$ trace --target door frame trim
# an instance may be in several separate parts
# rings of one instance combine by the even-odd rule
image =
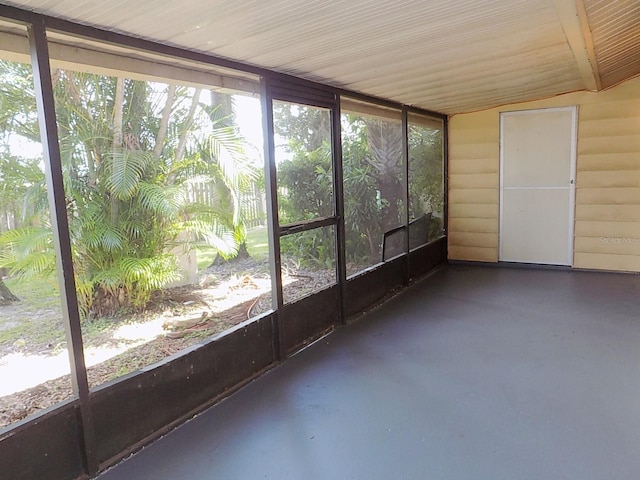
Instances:
[[[498,243],[498,261],[502,262],[503,253],[502,252],[503,243],[502,238],[504,215],[504,159],[504,118],[510,116],[543,113],[549,112],[566,111],[571,112],[571,119],[570,172],[569,199],[569,216],[568,218],[569,226],[567,252],[567,263],[562,265],[573,267],[574,251],[575,223],[575,204],[576,188],[578,125],[578,105],[521,110],[507,111],[500,112],[499,123],[499,216]],[[545,187],[531,187],[537,189],[548,189]]]

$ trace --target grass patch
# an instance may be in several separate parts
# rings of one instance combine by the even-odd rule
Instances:
[[[106,317],[100,317],[98,318],[93,318],[89,320],[84,320],[82,323],[82,329],[83,339],[89,342],[93,339],[101,336],[106,332],[110,332],[116,329],[120,325],[125,322],[118,323],[118,321],[112,318]]]
[[[215,259],[216,253],[214,248],[203,244],[201,244],[196,246],[197,261],[198,271],[201,271],[207,268],[213,261]]]
[[[62,343],[66,340],[64,328],[61,324],[50,319],[22,319],[19,323],[14,326],[0,330],[0,348],[5,348],[9,346],[13,346],[16,342],[25,342],[25,347],[34,347],[55,346]],[[30,344],[26,346],[26,341]]]
[[[259,260],[267,258],[269,253],[268,242],[268,231],[266,227],[257,227],[247,232],[247,248],[249,253],[254,259]]]
[[[257,227],[247,231],[247,249],[251,257],[257,260],[263,260],[268,257],[268,231],[266,227]],[[197,253],[197,258],[198,270],[201,271],[207,268],[214,260],[216,256],[216,252],[214,248],[204,244],[196,245]]]
[[[65,332],[62,323],[62,313],[59,293],[56,287],[49,281],[42,279],[32,279],[26,282],[17,280],[13,278],[6,278],[5,284],[21,301],[0,306],[0,349],[23,343],[28,347],[39,347],[54,346],[65,341]]]
[[[39,309],[44,309],[55,308],[61,311],[61,305],[59,292],[56,286],[50,280],[40,279],[31,279],[27,281],[20,281],[13,278],[5,278],[5,285],[23,302],[32,308]]]

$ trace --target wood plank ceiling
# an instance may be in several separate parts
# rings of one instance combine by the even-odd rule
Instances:
[[[640,0],[351,0],[347,1],[327,0],[136,0],[11,0],[3,3],[77,22],[214,55],[449,114],[479,110],[503,104],[543,98],[577,90],[601,90],[640,74]]]

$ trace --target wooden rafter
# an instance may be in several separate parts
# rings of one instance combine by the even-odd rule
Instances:
[[[572,1],[564,0],[552,0],[555,9],[564,31],[578,67],[586,89],[594,91],[598,91],[602,89],[602,83],[588,20],[583,0],[576,0]]]

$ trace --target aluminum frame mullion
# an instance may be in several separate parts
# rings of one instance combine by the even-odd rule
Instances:
[[[83,343],[75,280],[70,236],[66,209],[63,172],[58,138],[53,89],[46,31],[44,22],[35,22],[27,26],[41,140],[42,144],[48,197],[59,286],[61,294],[62,312],[71,369],[71,379],[74,393],[79,399],[83,452],[86,470],[90,474],[97,472],[98,466],[94,453],[95,438],[93,421],[89,404],[89,390],[84,356]]]
[[[410,245],[409,224],[410,220],[409,201],[409,151],[408,136],[409,132],[408,125],[408,111],[406,107],[402,107],[402,133],[403,137],[402,142],[402,150],[404,162],[404,177],[403,200],[405,207],[404,224],[406,229],[405,242],[405,256],[403,278],[404,285],[409,285],[410,259]]]
[[[281,273],[280,232],[278,209],[275,149],[273,113],[273,101],[267,78],[261,77],[261,101],[263,118],[262,118],[264,141],[265,167],[265,191],[267,199],[267,214],[269,254],[269,262],[272,291],[272,307],[275,312],[274,329],[274,344],[275,356],[277,360],[282,360],[285,354],[283,348],[282,308],[284,304]]]
[[[448,117],[443,117],[443,144],[442,148],[443,162],[443,190],[444,188],[443,197],[443,234],[446,239],[447,237],[447,259],[448,257],[448,236],[449,228],[448,230],[449,216],[449,167],[448,163],[449,157],[449,133],[448,126],[449,124]]]
[[[344,179],[342,153],[342,142],[341,111],[340,100],[339,98],[332,110],[333,114],[332,123],[333,133],[332,137],[333,147],[333,171],[334,181],[336,225],[336,263],[340,312],[339,311],[341,324],[346,324],[346,308],[345,301],[346,279],[346,236],[344,212],[345,201],[344,198]]]
[[[290,235],[328,226],[333,226],[337,224],[338,220],[337,216],[335,215],[328,217],[324,217],[312,220],[299,222],[280,226],[280,237]]]

